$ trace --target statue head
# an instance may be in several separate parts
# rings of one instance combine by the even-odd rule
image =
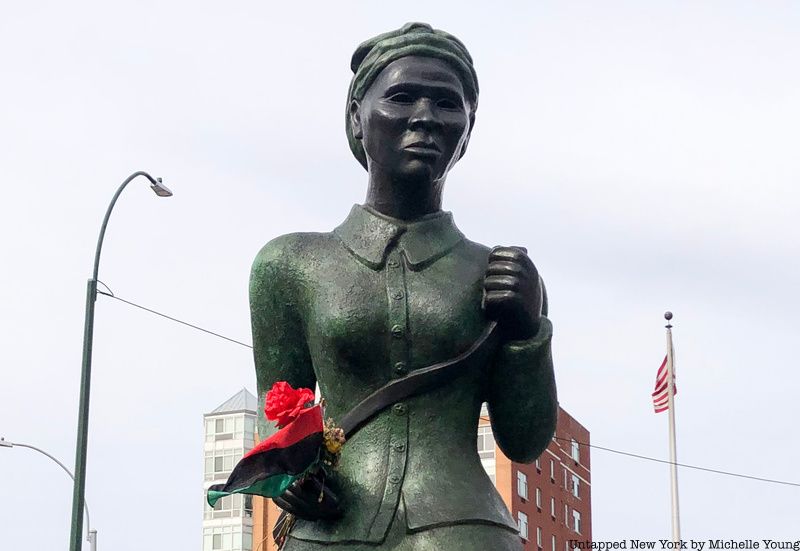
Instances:
[[[395,172],[404,177],[421,177],[427,180],[441,180],[465,152],[477,108],[478,84],[471,57],[462,43],[451,35],[422,23],[410,23],[397,30],[374,37],[359,46],[352,57],[351,67],[354,73],[348,95],[346,130],[351,151],[363,166],[369,170],[371,165],[380,165],[381,170]]]

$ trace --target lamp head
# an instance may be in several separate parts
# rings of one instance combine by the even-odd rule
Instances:
[[[151,181],[151,189],[160,197],[170,197],[174,194],[162,183],[162,178],[155,178],[155,181]]]
[[[11,448],[15,445],[13,443],[5,441],[4,438],[0,437],[0,447],[4,447]]]

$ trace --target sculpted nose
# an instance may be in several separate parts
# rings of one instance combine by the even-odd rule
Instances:
[[[414,109],[409,119],[409,126],[411,129],[420,128],[429,128],[439,126],[442,124],[430,99],[422,98],[415,103]]]

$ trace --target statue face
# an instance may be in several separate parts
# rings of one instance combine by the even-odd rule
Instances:
[[[355,101],[351,107],[351,119],[354,135],[362,140],[371,172],[376,169],[398,178],[431,182],[442,179],[464,152],[471,128],[470,108],[460,79],[455,71],[444,61],[427,57],[410,56],[398,59],[386,66],[371,85],[360,104]]]

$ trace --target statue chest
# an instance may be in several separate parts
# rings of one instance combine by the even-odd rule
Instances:
[[[410,265],[401,249],[390,250],[386,261],[380,269],[372,269],[350,257],[323,259],[311,274],[303,312],[303,318],[309,350],[322,393],[336,402],[334,395],[361,395],[414,370],[452,357],[467,349],[481,331],[485,322],[481,306],[484,266],[455,255],[448,255],[423,268]]]

